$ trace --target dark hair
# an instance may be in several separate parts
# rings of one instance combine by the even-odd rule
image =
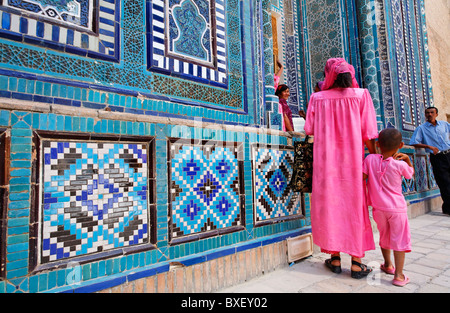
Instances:
[[[281,95],[282,92],[290,88],[288,86],[284,84],[280,84],[280,86],[279,84],[275,92],[276,97],[277,96]]]
[[[402,141],[402,136],[401,132],[394,128],[387,128],[383,130],[382,130],[379,135],[378,140],[380,147],[381,148],[386,151],[397,149]]]
[[[345,72],[347,73],[341,73],[337,75],[336,79],[334,84],[338,87],[343,88],[350,88],[353,86],[352,77],[351,73]]]
[[[425,110],[425,111],[429,109],[435,109],[437,114],[438,112],[438,108],[437,108],[433,106],[429,106],[431,107],[427,107]]]

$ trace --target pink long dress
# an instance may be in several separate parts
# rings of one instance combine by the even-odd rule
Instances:
[[[364,154],[364,141],[378,137],[376,117],[372,100],[367,89],[353,88],[338,88],[315,93],[311,96],[307,112],[306,122],[304,127],[306,134],[314,136],[313,186],[311,197],[311,225],[314,242],[326,253],[339,252],[347,253],[355,257],[364,257],[365,251],[375,249],[365,193],[365,183],[362,178],[362,170]]]

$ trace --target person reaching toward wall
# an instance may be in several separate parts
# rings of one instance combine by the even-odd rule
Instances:
[[[279,68],[276,74],[274,74],[274,86],[275,90],[277,90],[283,70],[283,66],[281,62],[278,60],[277,59],[277,64]]]
[[[403,147],[402,136],[398,129],[388,128],[380,132],[376,145],[380,148],[381,154],[369,154],[364,161],[363,170],[363,180],[368,179],[368,205],[371,205],[373,209],[373,217],[377,225],[380,236],[379,244],[384,258],[384,264],[381,265],[381,270],[388,274],[394,275],[393,284],[397,286],[404,286],[409,283],[409,278],[403,273],[403,269],[405,260],[405,253],[411,251],[411,240],[407,210],[407,205],[402,192],[402,176],[410,180],[414,174],[414,168],[408,155],[397,152]],[[395,268],[391,260],[391,250],[394,251]]]
[[[280,80],[283,70],[283,66],[280,61],[277,60],[277,64],[279,68],[278,72],[274,76],[274,80],[275,94],[279,99],[279,112],[282,116],[282,131],[294,131],[293,125],[292,112],[287,103],[287,101],[290,95],[288,86],[284,84],[279,84]]]
[[[320,81],[316,83],[314,90],[314,92],[318,92],[322,90],[323,84],[324,82],[322,81]],[[306,119],[306,114],[304,110],[299,110],[299,114],[302,118]],[[308,104],[307,105],[308,107]]]
[[[289,88],[286,84],[282,84],[277,87],[275,94],[279,97],[279,111],[282,116],[282,130],[285,131],[294,131],[293,125],[292,112],[287,103],[287,101],[290,95]]]
[[[325,78],[321,92],[313,93],[310,98],[304,129],[307,135],[314,135],[313,166],[313,174],[311,200],[311,223],[313,239],[323,252],[331,254],[331,258],[325,261],[325,265],[337,274],[341,272],[340,252],[346,253],[352,256],[351,274],[352,278],[361,278],[367,276],[372,270],[360,261],[368,250],[375,250],[375,245],[369,215],[368,207],[365,200],[365,185],[361,178],[364,158],[364,143],[371,154],[375,152],[375,140],[378,136],[376,116],[372,100],[368,90],[359,88],[355,78],[355,69],[342,58],[334,58],[328,60],[325,67]]]

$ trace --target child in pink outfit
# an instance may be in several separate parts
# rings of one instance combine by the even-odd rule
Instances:
[[[397,129],[389,128],[380,132],[378,140],[376,144],[381,149],[381,154],[369,154],[364,161],[363,168],[363,178],[368,180],[368,204],[372,206],[373,210],[373,217],[377,224],[380,235],[380,245],[384,259],[384,264],[380,267],[385,273],[394,275],[393,285],[403,286],[409,283],[409,278],[403,274],[403,270],[405,258],[405,253],[411,251],[411,245],[409,225],[407,214],[407,205],[402,192],[402,175],[407,179],[411,179],[414,173],[414,169],[409,158],[406,154],[397,153],[398,149],[403,148],[402,135]],[[391,250],[394,250],[395,269],[391,261]]]

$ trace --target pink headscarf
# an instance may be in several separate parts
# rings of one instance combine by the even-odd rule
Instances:
[[[321,90],[328,90],[334,83],[339,73],[351,73],[352,78],[353,88],[359,88],[358,84],[355,77],[355,70],[353,66],[345,61],[343,58],[331,58],[327,60],[325,68],[325,77],[323,85]]]

